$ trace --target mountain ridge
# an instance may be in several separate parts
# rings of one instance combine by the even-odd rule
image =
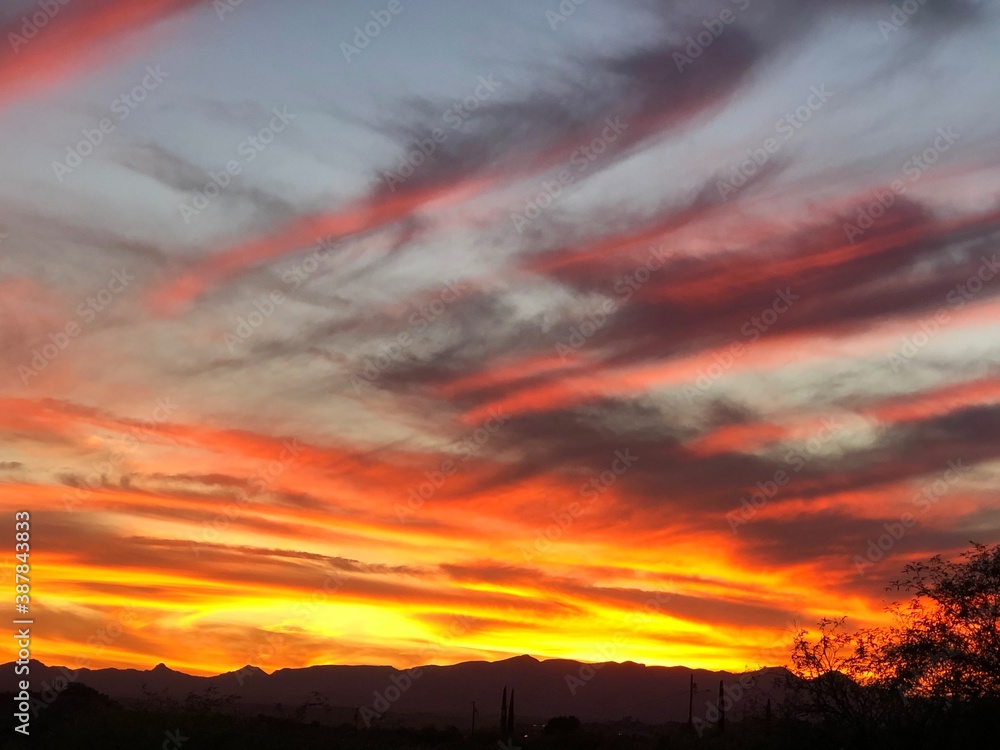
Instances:
[[[693,715],[701,718],[717,704],[720,680],[730,705],[728,713],[736,717],[758,711],[768,699],[778,703],[783,695],[782,682],[789,673],[782,667],[767,667],[745,672],[718,671],[677,666],[649,666],[635,662],[586,663],[568,659],[538,659],[527,654],[493,662],[482,660],[446,665],[429,664],[402,670],[386,665],[349,665],[333,664],[281,668],[269,673],[255,665],[210,676],[189,675],[161,663],[148,670],[110,668],[73,670],[31,661],[31,690],[47,702],[70,681],[79,682],[123,703],[153,699],[182,701],[193,695],[226,699],[235,708],[287,707],[315,705],[318,694],[341,717],[350,717],[358,710],[363,717],[382,716],[389,720],[416,715],[465,719],[474,699],[485,722],[499,707],[503,687],[516,689],[518,715],[542,720],[559,715],[574,715],[584,721],[612,721],[628,717],[649,723],[687,720],[690,677],[693,673],[696,686]],[[7,663],[3,674],[13,675],[13,663]]]

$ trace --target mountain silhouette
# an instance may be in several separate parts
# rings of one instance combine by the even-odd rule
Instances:
[[[504,686],[515,687],[519,719],[544,721],[553,716],[574,715],[584,721],[614,721],[628,716],[647,723],[688,720],[689,681],[692,673],[697,687],[692,715],[702,717],[717,700],[720,679],[733,698],[728,714],[734,718],[755,712],[769,700],[780,702],[787,671],[779,667],[738,674],[680,667],[648,666],[632,662],[591,664],[561,659],[539,660],[526,655],[495,662],[473,661],[444,666],[428,665],[402,671],[389,666],[331,665],[279,669],[269,674],[255,665],[210,677],[189,675],[160,664],[150,670],[106,668],[77,670],[72,679],[127,705],[152,695],[181,702],[191,695],[233,696],[232,707],[251,709],[279,704],[290,709],[316,701],[317,695],[343,719],[366,707],[389,718],[421,715],[466,720],[473,700],[481,707],[481,721],[499,723],[499,717],[487,719],[486,708],[498,704]],[[66,682],[67,669],[31,661],[32,692],[42,695]],[[4,674],[13,674],[13,664],[3,666]]]

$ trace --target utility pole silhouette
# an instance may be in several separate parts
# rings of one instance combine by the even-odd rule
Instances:
[[[472,720],[471,737],[474,741],[475,735],[475,723],[477,711],[476,704],[474,700],[472,703]]]

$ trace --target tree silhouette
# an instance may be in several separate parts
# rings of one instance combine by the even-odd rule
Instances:
[[[963,553],[957,561],[945,561],[938,555],[925,562],[912,563],[903,568],[907,577],[894,583],[890,588],[910,593],[913,597],[906,606],[897,608],[901,623],[887,651],[887,658],[896,664],[901,688],[909,696],[931,697],[958,701],[1000,696],[1000,544],[991,548],[974,543],[972,550]]]
[[[950,716],[964,715],[988,702],[1000,700],[1000,544],[991,548],[975,543],[955,561],[944,560],[940,555],[923,562],[910,563],[903,568],[904,578],[891,584],[887,589],[910,593],[910,600],[888,606],[897,623],[888,627],[847,631],[844,618],[822,620],[815,638],[803,629],[794,639],[792,657],[793,672],[800,680],[794,684],[792,706],[801,716],[824,719],[851,732],[859,744],[878,732],[945,724]]]

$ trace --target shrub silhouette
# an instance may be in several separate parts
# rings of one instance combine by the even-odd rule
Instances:
[[[581,724],[580,720],[574,716],[558,716],[550,719],[546,724],[543,730],[543,734],[552,735],[570,734],[579,731]]]

